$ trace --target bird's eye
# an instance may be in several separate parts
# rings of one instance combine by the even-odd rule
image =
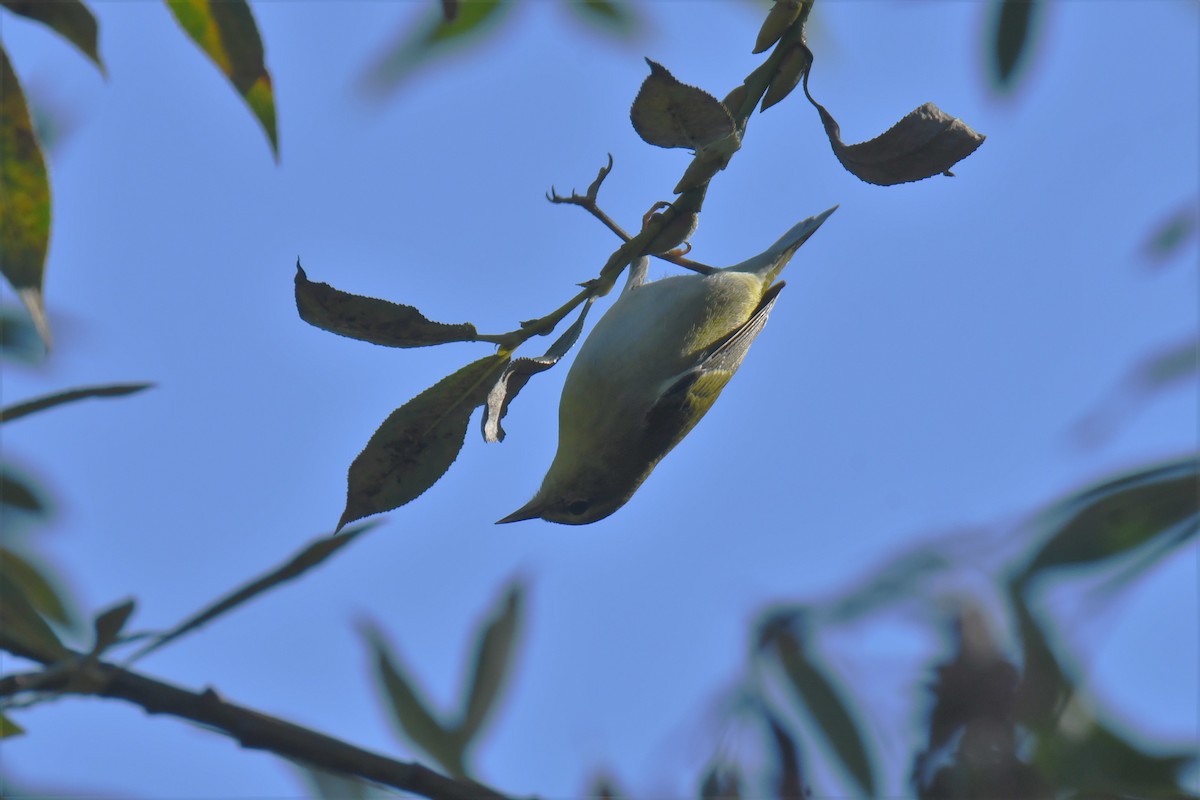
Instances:
[[[567,511],[574,516],[579,516],[587,512],[591,506],[591,502],[584,500],[577,500],[570,503],[567,507]]]

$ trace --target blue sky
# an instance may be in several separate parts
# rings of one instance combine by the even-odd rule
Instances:
[[[229,698],[376,749],[403,754],[379,705],[354,621],[374,618],[443,707],[453,703],[472,628],[514,574],[531,582],[524,635],[510,688],[478,751],[479,778],[508,791],[570,797],[602,765],[643,795],[685,795],[723,735],[716,708],[744,668],[749,621],[776,601],[828,602],[898,552],[940,535],[961,535],[968,558],[946,587],[947,597],[980,592],[1013,530],[1045,503],[1112,472],[1196,449],[1195,382],[1154,397],[1097,447],[1079,448],[1069,434],[1140,358],[1198,330],[1195,240],[1164,269],[1150,270],[1138,249],[1159,220],[1197,197],[1200,70],[1195,2],[1053,3],[1026,81],[1013,99],[989,92],[982,49],[983,2],[822,2],[812,16],[813,94],[837,117],[846,141],[868,140],[928,100],[989,136],[949,177],[887,189],[860,184],[835,161],[814,110],[798,95],[752,120],[742,150],[711,185],[692,257],[722,266],[757,253],[797,221],[839,202],[842,208],[797,254],[771,321],[716,407],[616,516],[578,530],[537,522],[492,526],[531,497],[553,455],[561,368],[534,378],[506,417],[507,441],[485,446],[473,423],[459,460],[440,483],[320,570],[143,662],[145,671],[190,688],[212,685]],[[586,187],[610,151],[616,163],[600,202],[629,228],[673,187],[689,158],[644,144],[628,124],[628,108],[651,59],[720,97],[760,62],[749,53],[762,12],[749,2],[654,2],[640,6],[652,26],[635,44],[616,44],[580,27],[556,3],[523,3],[496,40],[424,71],[383,104],[353,91],[362,68],[422,7],[416,3],[255,4],[275,85],[282,156],[276,167],[254,118],[158,3],[95,3],[109,80],[53,35],[4,13],[0,33],[20,77],[77,124],[50,160],[55,212],[46,294],[58,346],[45,366],[5,368],[4,403],[76,385],[146,380],[158,388],[132,398],[76,405],[5,426],[3,454],[54,487],[58,513],[37,544],[62,571],[85,610],[137,596],[136,628],[164,628],[333,528],[343,507],[346,467],[390,410],[490,347],[478,343],[400,352],[333,336],[299,321],[291,293],[297,255],[314,281],[418,306],[428,317],[497,332],[557,307],[600,268],[616,240],[581,210],[549,205],[544,192]],[[298,796],[301,787],[286,767],[206,732],[113,703],[67,699],[17,717],[31,735],[5,742],[4,773],[22,784],[147,797]],[[1197,742],[1197,553],[1194,542],[1110,604],[1062,606],[1056,619],[1102,711],[1157,742]],[[921,667],[938,640],[894,615],[862,630],[830,632],[828,658],[848,679],[888,673],[890,682],[859,705],[887,763],[903,765]]]

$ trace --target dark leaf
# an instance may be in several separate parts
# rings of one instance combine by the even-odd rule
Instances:
[[[801,751],[795,739],[779,718],[764,707],[763,714],[770,736],[774,754],[775,778],[773,784],[774,796],[782,800],[808,800],[803,777],[803,772],[801,764]]]
[[[98,52],[98,28],[95,18],[87,7],[78,0],[0,0],[0,4],[14,13],[45,24],[80,50],[104,73],[105,69]]]
[[[1189,522],[1195,529],[1200,511],[1200,461],[1193,455],[1137,471],[1087,490],[1052,507],[1042,515],[1040,525],[1049,531],[1049,538],[1032,557],[1017,580],[1022,585],[1043,571],[1060,567],[1093,564],[1127,553],[1155,539],[1169,534],[1176,526]]]
[[[1074,694],[1074,686],[1063,670],[1040,623],[1029,607],[1022,586],[1010,586],[1009,600],[1015,619],[1022,650],[1022,673],[1013,702],[1013,711],[1016,721],[1043,735],[1053,734],[1062,710]]]
[[[484,440],[488,442],[502,442],[506,435],[501,423],[511,403],[533,375],[551,368],[566,354],[578,339],[582,331],[586,314],[596,298],[589,297],[576,320],[553,344],[543,356],[532,358],[516,358],[507,366],[489,392],[485,404],[485,411],[481,420]]]
[[[447,19],[442,9],[428,8],[416,24],[406,22],[397,38],[385,48],[385,53],[364,73],[363,84],[368,91],[380,95],[392,92],[417,69],[439,56],[479,39],[485,34],[496,29],[496,25],[512,4],[511,0],[473,0],[457,4],[457,13],[451,21]]]
[[[387,697],[393,718],[401,734],[412,744],[424,751],[453,776],[463,777],[465,773],[463,758],[463,742],[458,735],[446,728],[428,707],[421,692],[410,677],[403,670],[378,629],[368,624],[362,627],[362,632],[372,650],[377,674]]]
[[[478,636],[460,723],[455,731],[461,739],[464,749],[477,734],[488,717],[503,686],[511,664],[516,636],[520,625],[523,589],[520,583],[512,583],[492,617]]]
[[[5,305],[0,307],[0,358],[29,365],[36,364],[44,360],[47,352],[43,341],[29,314],[15,306]]]
[[[96,617],[94,621],[95,640],[91,652],[92,656],[99,656],[117,642],[122,630],[135,609],[136,602],[131,599],[105,611]]]
[[[336,536],[324,537],[312,542],[285,563],[253,580],[188,618],[169,631],[157,637],[146,646],[137,652],[133,658],[138,659],[195,630],[263,593],[297,577],[327,560],[361,535],[373,528],[375,524],[363,524]]]
[[[447,23],[453,22],[457,18],[461,5],[460,0],[440,0],[442,8],[443,18]]]
[[[711,765],[706,771],[701,781],[698,794],[700,800],[738,800],[741,796],[741,774],[735,765],[719,762]]]
[[[9,650],[19,655],[32,657],[49,662],[70,656],[70,651],[62,645],[58,637],[32,604],[21,585],[9,575],[9,562],[0,560],[0,648]]]
[[[763,97],[761,108],[764,111],[786,98],[810,69],[812,62],[812,55],[808,48],[796,42],[786,50],[780,60],[779,65]]]
[[[1192,379],[1200,369],[1200,340],[1193,338],[1187,338],[1159,350],[1139,363],[1134,373],[1134,380],[1147,392],[1158,391],[1184,380]]]
[[[0,272],[8,281],[26,307],[44,343],[49,347],[51,340],[43,299],[43,283],[51,220],[50,189],[43,155],[33,129],[24,93],[4,49],[0,46],[0,195],[4,200],[4,212],[0,217]]]
[[[276,116],[271,77],[265,66],[263,44],[252,12],[245,0],[166,0],[167,5],[182,28],[228,79],[247,104],[268,137],[273,154],[277,161],[279,155]]]
[[[622,39],[631,39],[637,36],[642,27],[642,20],[631,4],[622,0],[566,0],[565,5],[570,12],[594,29],[617,36]]]
[[[310,282],[298,261],[295,282],[295,297],[300,317],[311,325],[347,337],[385,346],[407,348],[463,341],[478,341],[477,331],[471,323],[449,324],[430,321],[414,307],[342,292],[324,283]]]
[[[804,641],[792,629],[778,628],[775,634],[774,642],[786,677],[798,698],[811,715],[817,728],[825,737],[842,766],[866,796],[875,796],[873,768],[860,732],[844,701],[824,670],[806,650]]]
[[[1191,240],[1195,239],[1200,227],[1196,204],[1190,203],[1165,218],[1154,228],[1143,245],[1142,249],[1145,257],[1153,266],[1159,266],[1168,260]]]
[[[154,385],[149,383],[139,383],[135,384],[118,384],[79,388],[45,396],[11,406],[0,410],[0,423],[12,421],[21,417],[57,406],[88,398],[105,397],[122,397],[142,391]]]
[[[593,777],[584,796],[593,800],[615,800],[626,797],[626,793],[620,789],[617,780],[612,774],[602,773]]]
[[[390,415],[373,435],[349,469],[346,507],[338,524],[338,531],[349,522],[374,514],[394,509],[413,500],[439,480],[451,466],[462,446],[472,411],[485,402],[489,390],[510,359],[507,354],[497,354],[472,362],[418,395]]]
[[[720,101],[701,89],[681,83],[663,67],[647,58],[652,73],[645,79],[631,108],[631,121],[636,132],[649,144],[667,148],[684,148],[699,150],[735,134],[736,127],[730,113]]]
[[[757,36],[755,46],[752,52],[756,54],[764,52],[776,43],[791,26],[799,19],[802,26],[812,8],[813,0],[775,0]],[[803,35],[796,39],[803,42]]]
[[[1032,42],[1042,7],[1040,0],[993,0],[991,41],[992,69],[997,89],[1002,91],[1011,90],[1015,85],[1018,74],[1023,65],[1028,62]]]
[[[887,186],[920,180],[948,172],[952,166],[975,151],[985,139],[959,119],[949,116],[931,103],[926,103],[908,114],[889,130],[872,140],[848,146],[841,141],[839,125],[824,107],[813,99],[808,90],[808,74],[806,70],[803,83],[808,99],[818,111],[835,154],[846,169],[865,182]]]
[[[0,464],[0,505],[32,514],[43,515],[48,514],[49,506],[39,490],[25,479],[6,466]]]
[[[44,617],[68,628],[77,628],[79,623],[75,611],[68,606],[63,593],[52,581],[52,576],[48,577],[45,570],[11,549],[0,547],[0,568],[5,580],[12,581],[21,591],[32,607]]]
[[[0,739],[4,739],[12,736],[24,734],[25,730],[6,715],[0,712]]]

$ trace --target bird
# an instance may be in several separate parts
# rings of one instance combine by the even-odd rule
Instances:
[[[574,525],[589,524],[608,517],[626,504],[661,460],[694,428],[738,369],[751,344],[761,332],[784,284],[775,280],[797,250],[836,210],[837,205],[794,226],[764,252],[736,265],[703,274],[675,275],[648,282],[648,259],[634,259],[625,288],[584,341],[565,379],[559,406],[559,434],[557,452],[534,498],[496,524],[535,519]]]

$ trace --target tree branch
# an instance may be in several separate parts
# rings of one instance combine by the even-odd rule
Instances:
[[[452,779],[418,763],[398,761],[286,721],[226,701],[210,688],[200,692],[186,690],[110,664],[80,655],[73,667],[59,661],[51,670],[9,675],[0,678],[0,697],[9,697],[29,691],[53,691],[124,700],[140,707],[150,714],[165,714],[198,723],[234,739],[245,748],[261,750],[328,771],[353,776],[435,800],[505,800],[505,795],[474,781]]]

